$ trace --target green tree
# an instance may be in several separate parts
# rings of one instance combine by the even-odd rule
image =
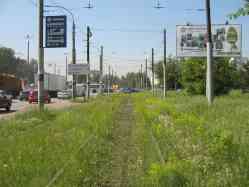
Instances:
[[[181,68],[179,61],[175,58],[171,56],[170,55],[167,59],[166,72],[167,85],[167,89],[175,89],[179,87],[180,87],[180,66]],[[155,73],[160,85],[163,85],[163,61],[159,61],[156,65],[155,63]]]
[[[33,83],[34,81],[34,75],[36,71],[37,73],[37,61],[33,59],[31,61],[29,65],[27,62],[27,61],[20,58],[15,57],[15,53],[13,49],[2,47],[0,49],[0,73],[3,73],[15,75],[18,78],[27,80],[29,83]]]
[[[181,83],[188,93],[193,94],[204,94],[205,92],[205,78],[206,66],[206,62],[204,58],[190,58],[185,61],[182,62],[181,67]]]
[[[241,8],[236,12],[229,15],[230,19],[235,19],[241,16],[245,16],[249,15],[249,0],[244,0],[245,2],[244,7]]]
[[[236,89],[241,87],[240,78],[240,73],[239,71],[236,63],[231,63],[228,58],[214,58],[213,65],[214,88],[214,91],[215,95],[225,94],[226,93],[230,90],[232,89]],[[181,70],[182,84],[189,94],[205,94],[206,71],[206,60],[203,58],[190,58],[183,62],[182,65]]]

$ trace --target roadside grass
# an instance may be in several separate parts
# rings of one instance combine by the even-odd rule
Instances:
[[[9,187],[34,187],[45,186],[50,183],[53,186],[85,186],[97,183],[101,174],[98,163],[91,162],[97,160],[103,164],[108,156],[109,151],[103,140],[109,137],[112,127],[112,120],[115,113],[119,107],[122,97],[112,97],[100,97],[86,104],[69,109],[60,111],[45,111],[41,114],[36,111],[32,111],[17,117],[13,119],[0,122],[0,186]],[[60,171],[64,171],[57,178],[56,177]],[[98,157],[98,159],[93,158]]]
[[[154,97],[147,93],[139,94],[133,96],[136,107],[137,120],[149,126],[148,131],[151,130],[158,144],[163,157],[164,163],[157,161],[150,160],[150,167],[146,169],[144,179],[144,186],[242,186],[249,186],[249,103],[249,94],[232,93],[227,96],[223,96],[216,98],[213,106],[209,107],[204,96],[188,96],[181,93],[169,92],[166,100]],[[155,157],[155,154],[152,150],[145,160]],[[144,142],[149,140],[148,136]]]

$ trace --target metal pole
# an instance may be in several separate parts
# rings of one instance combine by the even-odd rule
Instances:
[[[163,84],[164,88],[163,93],[164,98],[166,97],[167,85],[167,79],[166,75],[167,77],[166,72],[167,74],[166,69],[167,63],[166,44],[166,29],[164,29],[164,56],[163,71]]]
[[[68,56],[66,54],[66,83],[68,79]]]
[[[154,97],[154,93],[155,91],[154,88],[155,90],[154,85],[154,48],[152,48],[152,92]]]
[[[148,64],[147,66],[148,60],[146,56],[145,69],[145,87],[147,91],[148,87],[148,66],[147,68]]]
[[[30,45],[29,34],[27,37],[27,63],[30,64]]]
[[[206,96],[208,100],[208,103],[211,105],[213,101],[213,87],[212,62],[213,55],[212,44],[212,38],[211,21],[211,17],[210,4],[210,0],[206,0],[206,9],[207,27],[207,34],[208,38],[207,43],[207,65],[206,82]]]
[[[108,69],[108,97],[110,94],[110,80],[111,68],[109,64]]]
[[[102,90],[100,90],[102,94],[103,90],[102,86],[103,82],[103,46],[101,46],[100,62],[100,88]]]
[[[87,63],[89,66],[90,68],[90,28],[91,27],[87,26]],[[90,81],[89,74],[87,74],[87,99],[89,99],[90,95],[90,88],[89,90]]]
[[[72,35],[72,64],[76,64],[76,46],[75,41],[76,43],[75,38],[75,23],[73,20]],[[73,88],[72,93],[73,100],[75,98],[77,94],[76,93],[76,77],[77,76],[73,75],[73,81],[72,90]]]
[[[143,89],[143,64],[141,64],[141,89]]]
[[[39,62],[38,69],[38,102],[40,111],[42,111],[44,108],[44,96],[43,98],[44,90],[44,55],[43,38],[43,33],[44,25],[43,21],[44,13],[44,0],[39,0],[38,7],[38,33],[39,31],[38,38],[38,64]]]

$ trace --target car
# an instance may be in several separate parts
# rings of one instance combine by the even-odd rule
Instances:
[[[7,110],[5,111],[10,111],[10,110],[12,103],[12,99],[8,96],[6,92],[2,90],[0,90],[0,108],[4,108]]]
[[[132,90],[134,89],[128,88],[123,88],[119,91],[121,91],[121,93],[129,94],[135,91]]]
[[[72,91],[70,90],[65,90],[57,93],[57,97],[60,99],[68,99],[72,97]]]
[[[29,96],[29,92],[31,91],[22,91],[19,96],[19,100],[22,101],[28,101]]]
[[[30,104],[35,103],[39,102],[38,101],[38,92],[37,90],[33,90],[29,92],[28,101]],[[48,91],[44,91],[44,99],[45,103],[51,103],[51,99],[48,93]]]

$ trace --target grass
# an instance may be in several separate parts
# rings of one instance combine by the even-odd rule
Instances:
[[[162,153],[165,163],[151,162],[150,167],[147,171],[146,180],[147,185],[160,186],[249,186],[249,148],[249,140],[248,136],[249,128],[249,95],[237,94],[233,93],[227,96],[218,97],[215,101],[213,106],[208,107],[205,97],[201,96],[187,96],[183,94],[171,92],[165,101],[147,94],[141,94],[133,97],[136,103],[137,113],[139,113],[137,121],[141,120],[149,125],[158,144]]]
[[[93,153],[98,151],[103,152],[108,151],[108,148],[104,146],[102,140],[106,138],[110,132],[112,125],[112,118],[118,108],[121,99],[117,97],[99,98],[89,103],[69,110],[56,112],[52,111],[46,111],[41,114],[35,111],[18,116],[17,118],[9,121],[5,121],[0,124],[0,186],[21,186],[25,187],[32,186],[46,186],[53,178],[62,167],[66,171],[60,177],[59,184],[56,180],[52,186],[81,186],[90,181],[90,182],[97,181],[97,173],[96,166],[90,163],[94,156],[102,157],[100,153]],[[84,171],[84,177],[80,174]],[[91,146],[86,145],[91,144]]]
[[[100,97],[78,106],[63,111],[45,111],[41,113],[34,111],[20,115],[13,119],[0,122],[0,186],[9,187],[35,187],[46,186],[65,187],[84,186],[88,187],[103,186],[114,186],[123,182],[132,187],[149,187],[153,186],[160,187],[174,187],[193,186],[199,187],[238,186],[245,187],[249,186],[249,95],[234,90],[229,95],[217,97],[213,105],[209,107],[204,96],[188,96],[183,93],[169,92],[165,100],[147,93],[142,93],[131,95],[115,95],[111,97]],[[132,105],[127,110],[127,102]]]

